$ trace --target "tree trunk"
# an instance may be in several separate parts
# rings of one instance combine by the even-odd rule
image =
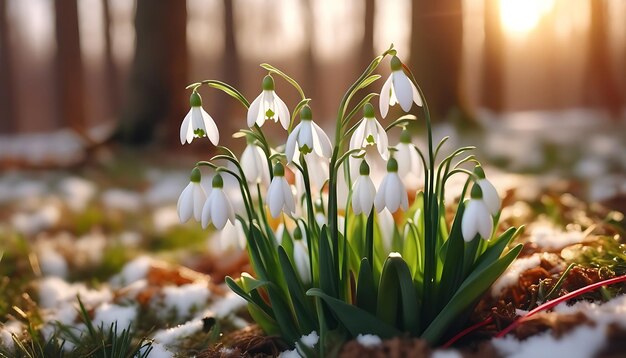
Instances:
[[[84,81],[79,33],[77,0],[55,0],[54,4],[57,51],[56,56],[56,78],[55,83],[56,87],[57,123],[60,127],[68,127],[81,134],[85,134],[85,110]]]
[[[313,99],[312,104],[314,111],[314,116],[324,116],[327,112],[325,108],[325,104],[322,96],[318,94],[317,87],[320,80],[318,77],[318,70],[314,52],[314,21],[313,0],[302,0],[304,16],[304,28],[305,38],[307,42],[307,46],[305,46],[304,61],[304,76],[303,89],[307,97]]]
[[[620,90],[615,78],[613,69],[608,41],[608,33],[607,29],[608,25],[607,6],[606,1],[600,0],[590,0],[591,10],[590,12],[591,20],[587,53],[587,59],[584,100],[585,104],[593,106],[601,106],[607,109],[611,115],[615,118],[619,117],[622,109],[622,104]]]
[[[223,77],[222,80],[232,85],[237,88],[241,87],[240,60],[236,42],[235,27],[234,0],[223,0],[224,12],[224,51],[222,55],[221,73]],[[236,123],[230,120],[234,114],[233,109],[238,108],[229,100],[218,102],[214,118],[217,122],[219,128],[232,132],[236,129]]]
[[[359,74],[366,69],[374,58],[374,37],[375,15],[375,0],[365,0],[364,4],[365,8],[364,17],[364,35],[363,40],[361,46],[360,57],[360,61],[361,67],[359,70]]]
[[[172,145],[178,142],[178,132],[185,113],[189,110],[188,91],[184,91],[187,83],[188,56],[186,42],[186,2],[178,0],[164,0],[160,1],[144,0],[137,0],[135,19],[136,38],[135,55],[131,69],[128,98],[116,136],[118,140],[128,144],[145,144],[157,138],[160,142],[166,140]],[[158,130],[162,131],[157,137]]]
[[[120,90],[118,80],[118,70],[113,56],[112,47],[111,24],[110,0],[101,0],[103,14],[104,36],[104,69],[106,85],[105,93],[106,97],[105,102],[107,105],[108,110],[107,117],[113,117],[116,119],[119,114],[120,104]]]
[[[499,0],[485,0],[484,7],[484,46],[481,91],[481,105],[495,112],[502,112],[504,105],[505,90],[504,85],[504,48],[503,33],[499,13]]]
[[[461,79],[462,49],[462,0],[415,0],[412,7],[411,46],[410,67],[423,90],[433,117],[438,119],[448,117],[458,110],[467,115],[465,100],[462,96],[460,83]]]
[[[14,93],[15,89],[12,74],[13,64],[12,66],[11,50],[7,12],[7,0],[0,0],[0,134],[10,134],[15,132],[17,128],[17,109],[15,103]]]

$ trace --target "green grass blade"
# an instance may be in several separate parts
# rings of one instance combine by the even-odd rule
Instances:
[[[396,327],[400,327],[404,330],[409,332],[413,335],[417,335],[420,329],[419,314],[420,305],[418,301],[416,289],[412,279],[410,270],[405,261],[399,256],[389,256],[385,261],[382,271],[378,292],[376,316],[383,321]]]
[[[377,300],[377,292],[370,262],[367,258],[363,258],[361,261],[357,282],[356,297],[356,305],[360,308],[372,314],[376,314]]]

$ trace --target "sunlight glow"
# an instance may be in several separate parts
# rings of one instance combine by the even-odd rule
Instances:
[[[554,5],[554,0],[500,0],[500,17],[502,25],[506,32],[514,35],[519,34],[525,34],[532,30],[536,27],[543,16],[550,12]]]

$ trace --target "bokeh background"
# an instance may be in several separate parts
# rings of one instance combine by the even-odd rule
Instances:
[[[479,129],[471,136],[492,162],[514,171],[547,172],[557,167],[558,173],[586,178],[624,172],[626,157],[624,146],[626,91],[626,2],[619,0],[345,0],[185,0],[0,0],[0,162],[3,168],[72,166],[89,160],[90,149],[109,143],[155,149],[171,153],[207,153],[206,142],[181,147],[177,142],[180,123],[188,108],[187,84],[209,78],[231,82],[251,99],[257,95],[264,72],[257,64],[268,61],[298,79],[311,99],[316,120],[329,129],[342,94],[374,56],[393,43],[424,89],[442,136],[468,128]],[[245,113],[235,102],[220,92],[203,89],[204,106],[217,121],[224,139],[244,124]],[[280,79],[276,87],[289,106],[296,105],[297,93]],[[611,180],[613,191],[626,191],[621,181]]]

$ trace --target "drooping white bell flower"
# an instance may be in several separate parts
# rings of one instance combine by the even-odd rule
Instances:
[[[422,175],[423,171],[423,166],[422,162],[414,148],[411,142],[411,137],[409,132],[407,129],[403,129],[400,136],[400,141],[396,146],[396,152],[394,155],[398,162],[398,174],[407,188],[414,190],[423,185],[423,179]]]
[[[241,155],[240,163],[249,185],[255,185],[258,183],[264,183],[267,185],[269,182],[269,170],[267,160],[263,151],[260,147],[253,143],[249,142]]]
[[[201,174],[199,169],[196,166],[192,171],[190,177],[190,182],[181,193],[177,203],[177,210],[181,223],[187,222],[192,216],[198,221],[201,221],[202,207],[206,199],[206,194],[200,183],[201,181]]]
[[[408,196],[403,183],[398,175],[398,164],[395,158],[391,157],[387,164],[387,173],[377,191],[374,203],[377,211],[380,212],[386,207],[392,213],[396,212],[401,207],[405,212],[408,208]]]
[[[255,123],[260,127],[264,124],[265,120],[269,120],[273,119],[276,122],[280,121],[281,124],[284,129],[288,129],[290,122],[290,113],[286,105],[274,91],[274,83],[273,78],[269,75],[264,77],[262,84],[262,92],[250,105],[247,115],[247,123],[249,127],[253,127]]]
[[[501,205],[501,201],[496,189],[490,181],[486,179],[484,171],[480,165],[477,165],[474,170],[474,173],[480,178],[475,182],[481,187],[483,200],[489,210],[491,215],[496,215],[500,210]]]
[[[204,205],[202,212],[202,225],[204,229],[211,223],[219,230],[223,229],[227,221],[230,221],[233,225],[235,222],[235,215],[233,207],[230,201],[224,192],[223,187],[224,183],[220,174],[216,174],[213,178],[212,183],[212,189]]]
[[[217,233],[218,235],[219,250],[224,253],[232,252],[233,251],[237,252],[243,250],[246,246],[246,242],[245,233],[242,226],[241,222],[237,221],[236,220],[234,224],[227,220],[225,225],[221,231]]]
[[[475,184],[472,188],[471,193],[471,197],[466,206],[463,214],[461,226],[463,238],[467,242],[471,242],[478,233],[483,239],[488,240],[490,239],[493,226],[493,219],[486,204],[483,199],[481,187]]]
[[[376,145],[379,152],[383,159],[387,160],[389,158],[388,141],[387,133],[380,123],[376,120],[373,106],[368,102],[364,107],[364,117],[352,135],[350,142],[350,149],[356,149],[363,148],[369,145]]]
[[[411,108],[413,103],[419,106],[424,105],[416,87],[403,71],[401,61],[397,56],[393,56],[390,62],[392,72],[382,87],[379,99],[379,109],[383,118],[385,118],[388,112],[389,107],[399,103],[402,109],[407,113]]]
[[[270,210],[272,217],[277,218],[282,211],[292,215],[295,213],[295,203],[293,194],[289,185],[284,176],[284,168],[281,163],[277,163],[274,167],[273,172],[274,176],[267,191],[266,202]]]
[[[353,185],[352,194],[352,207],[355,214],[358,215],[362,213],[369,216],[373,206],[376,195],[376,189],[369,175],[370,170],[369,166],[365,160],[363,160],[360,166],[360,174]]]
[[[303,284],[306,285],[311,283],[310,258],[309,258],[307,242],[302,233],[300,226],[297,226],[294,231],[293,250],[293,258],[296,270]]]
[[[305,105],[300,112],[300,122],[289,135],[287,141],[285,148],[285,153],[289,164],[296,159],[295,154],[296,147],[305,155],[309,153],[314,152],[318,155],[326,158],[330,158],[332,151],[330,140],[324,131],[316,124],[312,120],[312,113],[309,106]]]
[[[181,125],[180,132],[180,136],[181,144],[191,143],[194,137],[202,137],[206,136],[214,145],[218,145],[219,139],[219,132],[213,119],[202,107],[202,100],[200,95],[195,91],[193,91],[190,97],[190,102],[191,108],[185,117]]]

